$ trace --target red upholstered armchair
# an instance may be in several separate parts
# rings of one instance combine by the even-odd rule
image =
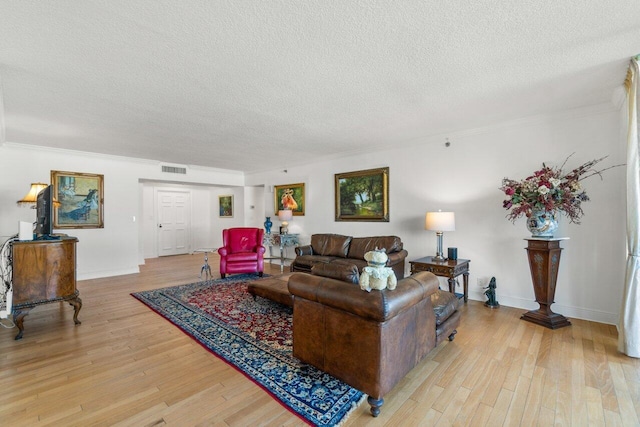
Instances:
[[[218,252],[220,256],[220,269],[221,277],[225,278],[226,274],[247,273],[257,273],[262,277],[265,264],[263,258],[266,248],[262,245],[264,229],[256,228],[240,227],[240,228],[223,229],[223,247],[219,248]]]

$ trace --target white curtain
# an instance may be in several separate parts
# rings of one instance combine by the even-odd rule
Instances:
[[[640,159],[638,135],[638,79],[639,73],[638,56],[631,61],[625,84],[627,90],[628,112],[627,155],[627,227],[628,257],[626,267],[625,287],[623,297],[623,301],[618,328],[618,350],[631,357],[640,358],[640,238],[639,234],[640,224],[640,211],[638,205],[640,201]]]

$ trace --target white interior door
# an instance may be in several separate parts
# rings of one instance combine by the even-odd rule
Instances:
[[[158,255],[163,256],[181,254],[185,254],[189,252],[190,221],[190,193],[174,191],[158,190],[157,194],[158,206]]]

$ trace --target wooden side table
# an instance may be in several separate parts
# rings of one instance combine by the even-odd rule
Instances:
[[[422,271],[427,271],[439,276],[448,278],[449,290],[450,292],[455,294],[455,278],[460,275],[463,275],[463,296],[465,304],[468,300],[468,289],[469,267],[470,260],[464,259],[437,261],[432,256],[428,256],[410,262],[412,274]]]

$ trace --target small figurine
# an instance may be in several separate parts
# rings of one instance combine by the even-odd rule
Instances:
[[[496,299],[495,288],[496,290],[496,281],[495,277],[492,277],[489,284],[487,288],[483,288],[488,290],[484,292],[488,299],[485,303],[485,307],[486,306],[490,308],[499,308],[499,304],[497,300]]]

